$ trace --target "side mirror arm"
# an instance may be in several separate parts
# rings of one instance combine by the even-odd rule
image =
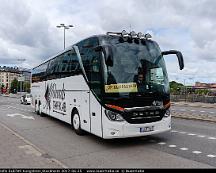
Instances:
[[[180,70],[182,70],[184,67],[184,61],[183,56],[181,52],[176,50],[171,50],[167,51],[163,51],[162,53],[163,57],[164,55],[168,55],[175,54],[177,56],[179,63]]]

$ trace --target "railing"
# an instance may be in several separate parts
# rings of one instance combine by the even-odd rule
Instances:
[[[171,95],[171,101],[176,102],[184,101],[187,102],[196,102],[211,103],[216,103],[216,96],[199,95],[194,94],[189,94],[185,95]]]

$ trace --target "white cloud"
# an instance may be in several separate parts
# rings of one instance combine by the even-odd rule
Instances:
[[[1,22],[0,29],[0,64],[16,64],[15,59],[18,57],[26,58],[25,65],[31,67],[35,66],[43,60],[59,51],[63,48],[63,31],[55,27],[61,23],[70,24],[75,26],[66,32],[66,46],[70,45],[86,37],[96,34],[102,34],[108,31],[120,31],[124,29],[129,30],[131,25],[132,30],[138,32],[153,31],[154,39],[158,42],[163,50],[170,49],[176,49],[182,51],[185,59],[185,68],[182,72],[178,70],[178,63],[174,57],[166,59],[168,71],[171,79],[175,79],[174,74],[183,76],[178,78],[181,80],[186,77],[198,77],[203,75],[208,77],[211,73],[216,73],[215,65],[216,45],[216,9],[216,1],[212,0],[183,0],[179,1],[175,0],[117,0],[108,0],[104,1],[96,0],[91,1],[85,0],[45,0],[27,0],[0,0],[0,8],[1,12],[0,17]],[[209,77],[209,80],[215,80],[214,77]],[[204,65],[209,70],[203,70]]]

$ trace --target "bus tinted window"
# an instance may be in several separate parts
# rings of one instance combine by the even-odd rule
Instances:
[[[81,71],[77,56],[74,50],[71,50],[64,53],[65,54],[60,55],[55,58],[51,60],[50,61],[47,71],[47,79],[49,80],[58,78],[62,78],[71,76],[80,74],[81,72]]]
[[[48,62],[45,63],[37,67],[32,70],[32,83],[36,82],[40,82],[41,81],[46,80],[46,71],[48,63]]]
[[[101,60],[100,56],[100,52],[96,52],[94,49],[94,47],[98,46],[98,38],[93,37],[85,40],[79,43],[78,45],[80,52],[83,64],[88,80],[89,80],[91,89],[96,93],[98,97],[100,97],[101,91],[101,75],[100,71],[101,65],[100,59]]]

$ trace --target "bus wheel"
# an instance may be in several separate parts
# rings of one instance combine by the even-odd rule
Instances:
[[[74,112],[73,110],[72,119],[72,125],[74,130],[76,134],[81,135],[85,134],[84,133],[82,129],[81,130],[81,126],[80,123],[81,125],[80,118],[79,114],[77,110],[75,110]]]

